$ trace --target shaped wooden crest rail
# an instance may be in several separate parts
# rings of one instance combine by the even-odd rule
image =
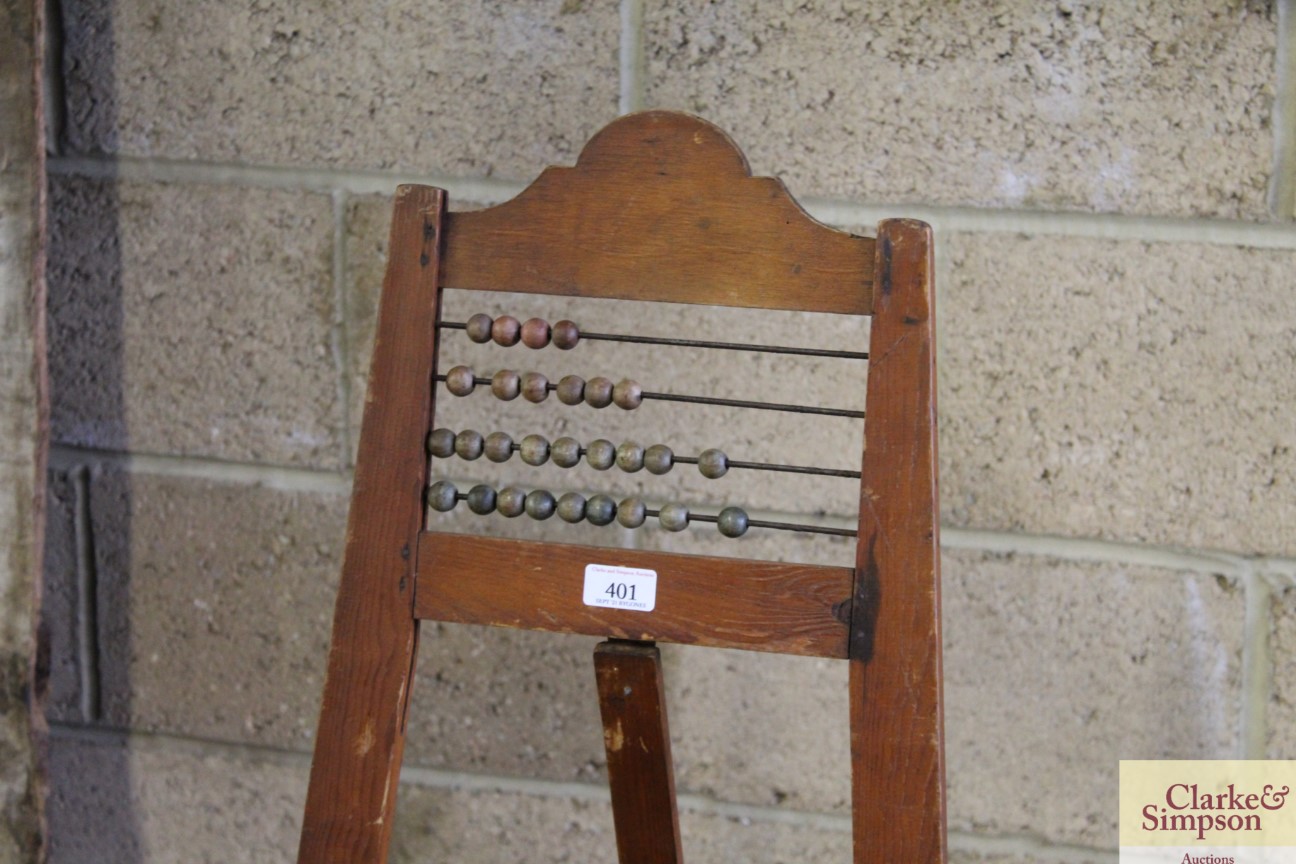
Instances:
[[[941,703],[931,230],[916,221],[882,222],[876,240],[831,229],[806,215],[778,180],[752,177],[742,153],[724,133],[696,117],[648,111],[618,119],[590,140],[573,168],[549,168],[514,200],[480,211],[447,214],[442,190],[406,185],[397,194],[322,708],[298,862],[383,862],[389,848],[420,618],[599,635],[610,640],[595,652],[621,864],[681,861],[659,661],[652,640],[841,658],[849,663],[855,862],[940,862],[946,860]],[[432,426],[441,289],[447,287],[589,297],[873,315],[856,568],[821,567],[427,533],[424,496],[428,480],[424,441]],[[580,603],[583,566],[594,562],[656,569],[661,575],[657,608],[648,614],[595,609]]]

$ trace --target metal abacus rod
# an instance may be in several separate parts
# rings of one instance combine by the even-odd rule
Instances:
[[[581,331],[574,322],[563,320],[551,326],[544,319],[532,318],[521,324],[515,317],[505,315],[493,319],[484,313],[478,313],[465,322],[439,322],[440,328],[465,330],[473,341],[480,343],[493,341],[504,347],[509,347],[519,342],[536,349],[552,344],[564,351],[573,348],[581,339],[696,348],[730,350],[849,359],[868,359],[868,353],[837,350],[765,345],[754,343],[736,343],[623,334],[612,334]]]
[[[544,465],[550,459],[561,468],[575,467],[582,457],[596,470],[607,470],[614,465],[629,474],[644,469],[655,475],[667,474],[676,464],[696,464],[703,476],[713,480],[725,475],[730,468],[750,469],[860,479],[859,471],[730,460],[722,450],[711,448],[694,457],[678,456],[666,445],[656,444],[646,448],[634,441],[625,441],[619,446],[605,439],[597,439],[585,447],[573,438],[564,436],[552,442],[538,434],[526,435],[520,442],[503,432],[493,432],[485,436],[474,430],[463,430],[457,433],[447,428],[438,428],[428,434],[427,449],[433,457],[446,458],[456,455],[470,462],[484,455],[492,462],[501,463],[508,461],[514,452],[520,452],[522,461],[534,466]]]
[[[548,490],[536,489],[529,492],[512,486],[497,490],[485,484],[474,485],[468,493],[461,493],[451,481],[439,480],[427,488],[427,505],[440,512],[451,512],[459,501],[467,501],[470,510],[479,515],[487,515],[497,511],[510,519],[524,513],[541,522],[557,514],[563,521],[573,524],[585,521],[597,526],[609,525],[614,520],[626,528],[639,528],[650,518],[657,518],[662,528],[673,532],[684,531],[692,521],[716,524],[721,535],[733,538],[740,537],[753,527],[851,537],[857,536],[857,531],[821,526],[750,519],[745,510],[735,506],[725,507],[717,514],[692,514],[683,503],[669,503],[652,510],[638,497],[628,497],[619,502],[604,494],[596,494],[587,499],[578,492],[568,492],[557,498]]]
[[[645,399],[757,409],[861,419],[866,415],[863,411],[677,394],[644,391],[638,383],[628,378],[614,384],[610,379],[599,376],[586,381],[578,375],[566,375],[556,385],[538,372],[519,373],[513,370],[499,370],[490,377],[477,376],[471,367],[460,365],[443,374],[436,374],[435,381],[444,382],[452,395],[469,396],[477,386],[490,386],[492,394],[503,401],[510,401],[519,395],[534,403],[544,402],[550,392],[557,392],[559,400],[568,405],[576,405],[584,402],[598,409],[614,404],[625,410],[635,410]]]

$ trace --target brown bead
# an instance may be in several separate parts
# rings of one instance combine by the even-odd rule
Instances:
[[[554,496],[548,490],[533,490],[525,496],[525,511],[531,518],[540,521],[550,518],[556,510],[556,502]]]
[[[493,318],[484,313],[477,313],[470,317],[466,323],[465,329],[470,340],[476,343],[485,343],[491,341],[492,335]]]
[[[642,402],[642,387],[635,381],[628,379],[624,379],[615,385],[613,392],[613,400],[617,406],[625,410],[632,410],[640,406]]]
[[[586,383],[579,375],[566,375],[558,382],[556,393],[559,401],[567,405],[578,405],[583,401]]]
[[[486,485],[476,485],[469,490],[467,497],[467,502],[470,510],[479,515],[485,515],[494,511],[496,504],[497,494],[495,489]]]
[[[551,331],[548,322],[539,318],[530,318],[521,327],[521,341],[528,347],[534,349],[542,348],[549,344]]]
[[[482,435],[474,430],[463,430],[456,435],[454,448],[457,455],[464,460],[471,461],[480,458],[484,451],[484,440]]]
[[[521,380],[519,375],[515,370],[501,369],[492,376],[491,383],[491,390],[494,396],[500,400],[509,401],[514,399],[520,394]]]
[[[644,467],[651,473],[655,475],[662,475],[667,473],[673,468],[673,451],[667,445],[658,444],[648,447],[644,454]]]
[[[587,502],[583,495],[575,492],[567,492],[559,498],[557,505],[557,514],[563,521],[574,524],[583,520],[586,516]]]
[[[617,507],[616,516],[617,521],[625,528],[637,528],[644,524],[646,517],[646,506],[640,498],[629,497],[622,500]]]
[[[438,428],[429,433],[427,441],[427,449],[432,456],[440,458],[448,458],[454,454],[455,433],[447,428]]]
[[[546,437],[536,434],[530,434],[521,439],[519,451],[522,461],[533,466],[543,465],[550,457],[550,445]]]
[[[614,386],[611,380],[602,376],[593,378],[586,382],[584,395],[586,403],[595,408],[605,408],[612,402]]]
[[[616,446],[606,439],[598,439],[589,443],[586,449],[586,463],[596,470],[607,470],[615,463],[616,455]]]
[[[428,505],[439,512],[448,512],[453,510],[457,504],[458,496],[457,490],[453,483],[443,480],[432,483],[427,492]]]
[[[553,345],[562,350],[568,350],[574,347],[579,341],[579,329],[575,323],[569,320],[562,320],[553,325],[551,335]]]
[[[514,316],[504,315],[496,318],[493,323],[491,332],[492,338],[498,345],[509,347],[518,343],[521,333],[521,324]]]
[[[549,386],[547,378],[542,374],[534,372],[527,372],[521,376],[521,390],[523,398],[530,402],[538,403],[545,401],[549,392]]]
[[[660,507],[658,516],[659,523],[665,530],[676,532],[684,530],[689,525],[689,511],[686,505],[679,503],[671,503]]]
[[[500,514],[510,518],[516,517],[522,514],[525,508],[526,493],[515,487],[506,487],[498,492],[496,503],[496,508]]]
[[[635,441],[626,441],[616,448],[616,464],[623,472],[632,473],[642,470],[644,462],[644,448]]]
[[[551,449],[551,457],[554,463],[560,467],[565,468],[575,467],[580,462],[581,450],[579,442],[573,438],[565,436],[557,439],[553,442]]]
[[[501,463],[506,462],[511,458],[513,451],[513,442],[510,435],[501,431],[491,432],[485,439],[484,448],[485,455],[490,462]]]
[[[742,508],[730,506],[723,509],[718,515],[717,526],[721,534],[727,537],[736,538],[745,534],[749,526],[749,516]]]
[[[721,450],[712,448],[704,451],[698,458],[698,467],[701,474],[709,479],[717,479],[725,475],[728,469],[728,462],[726,454]]]
[[[453,367],[447,374],[445,381],[448,390],[454,395],[462,397],[472,393],[475,386],[475,373],[471,367],[461,365]]]
[[[603,494],[596,494],[587,501],[585,514],[588,521],[595,526],[601,526],[609,524],[615,519],[617,511],[616,503],[608,496]]]

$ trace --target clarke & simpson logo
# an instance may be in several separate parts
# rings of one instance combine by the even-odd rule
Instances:
[[[1122,761],[1120,767],[1120,864],[1272,864],[1296,861],[1296,803],[1288,807],[1288,800],[1296,775],[1296,762],[1253,760],[1219,760],[1215,761]]]

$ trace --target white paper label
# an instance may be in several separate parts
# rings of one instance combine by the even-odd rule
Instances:
[[[588,564],[585,569],[583,601],[585,605],[645,612],[654,610],[657,579],[657,573],[651,570],[595,564]]]

